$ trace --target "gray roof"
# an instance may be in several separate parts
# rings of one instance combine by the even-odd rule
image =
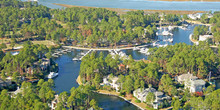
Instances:
[[[206,82],[204,80],[200,79],[198,80],[196,80],[192,81],[192,84],[195,85],[205,85]]]

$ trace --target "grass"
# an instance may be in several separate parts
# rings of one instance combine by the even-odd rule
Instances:
[[[33,44],[42,44],[47,46],[48,47],[57,45],[55,43],[49,40],[42,40],[40,41],[32,41]]]
[[[174,14],[189,14],[200,13],[204,13],[207,11],[186,11],[172,10],[142,10],[146,13],[153,13],[157,12],[159,13]],[[115,11],[120,14],[125,14],[129,11],[138,11],[135,9],[128,9],[114,8],[105,8],[105,9],[113,11]],[[52,4],[57,5],[69,8],[74,7],[79,7],[87,9],[90,8],[98,8],[96,7],[81,6],[70,5],[64,4],[60,4],[54,3]]]
[[[67,28],[67,24],[57,20],[53,19],[54,20],[55,20],[57,24],[60,24],[63,28]]]

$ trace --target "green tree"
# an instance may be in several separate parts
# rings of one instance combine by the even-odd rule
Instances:
[[[155,94],[151,92],[149,92],[146,97],[146,102],[149,104],[153,104],[153,102],[156,98]]]

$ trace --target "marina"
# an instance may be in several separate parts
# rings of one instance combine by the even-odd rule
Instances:
[[[59,92],[60,93],[64,91],[68,91],[73,87],[78,87],[76,80],[79,74],[80,67],[81,61],[78,60],[79,56],[81,56],[88,52],[89,50],[93,51],[103,52],[104,56],[107,56],[108,54],[115,55],[120,53],[120,51],[127,55],[131,55],[135,60],[146,59],[149,57],[145,54],[140,52],[141,49],[147,51],[152,46],[156,46],[158,47],[164,45],[174,45],[177,43],[185,43],[189,45],[193,45],[194,44],[190,41],[189,36],[193,31],[195,25],[189,25],[187,30],[185,30],[178,28],[173,29],[172,34],[173,32],[173,37],[159,35],[156,41],[152,42],[152,45],[147,44],[142,46],[137,46],[127,49],[101,49],[81,48],[73,47],[63,46],[63,48],[67,48],[71,50],[71,52],[62,55],[56,58],[54,58],[55,62],[58,63],[59,67],[59,76],[56,78],[54,80],[56,86],[55,86],[54,90]],[[112,110],[112,109],[116,110],[120,110],[128,108],[133,108],[133,110],[139,109],[135,106],[118,97],[114,96],[105,95],[101,94],[97,94],[95,98],[96,99],[99,106],[106,110]],[[220,81],[216,81],[217,85],[217,87],[220,87]],[[170,38],[173,39],[173,42],[165,41]],[[108,103],[118,104],[116,106]],[[158,30],[161,31],[163,30]]]

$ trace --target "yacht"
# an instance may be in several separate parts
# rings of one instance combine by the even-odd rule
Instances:
[[[164,30],[162,33],[162,35],[166,36],[170,36],[168,35],[173,36],[173,34],[168,31]]]
[[[168,30],[171,31],[175,28],[172,26],[168,26]]]
[[[75,58],[71,59],[74,61],[78,61],[80,59]]]
[[[18,53],[20,52],[15,52],[11,54],[14,56],[20,54]]]
[[[133,50],[139,50],[141,48],[137,47],[134,47]]]
[[[52,72],[50,72],[50,74],[48,76],[49,79],[53,78],[59,75],[57,74],[59,73]]]
[[[173,38],[169,38],[168,40],[169,42],[173,42]]]

